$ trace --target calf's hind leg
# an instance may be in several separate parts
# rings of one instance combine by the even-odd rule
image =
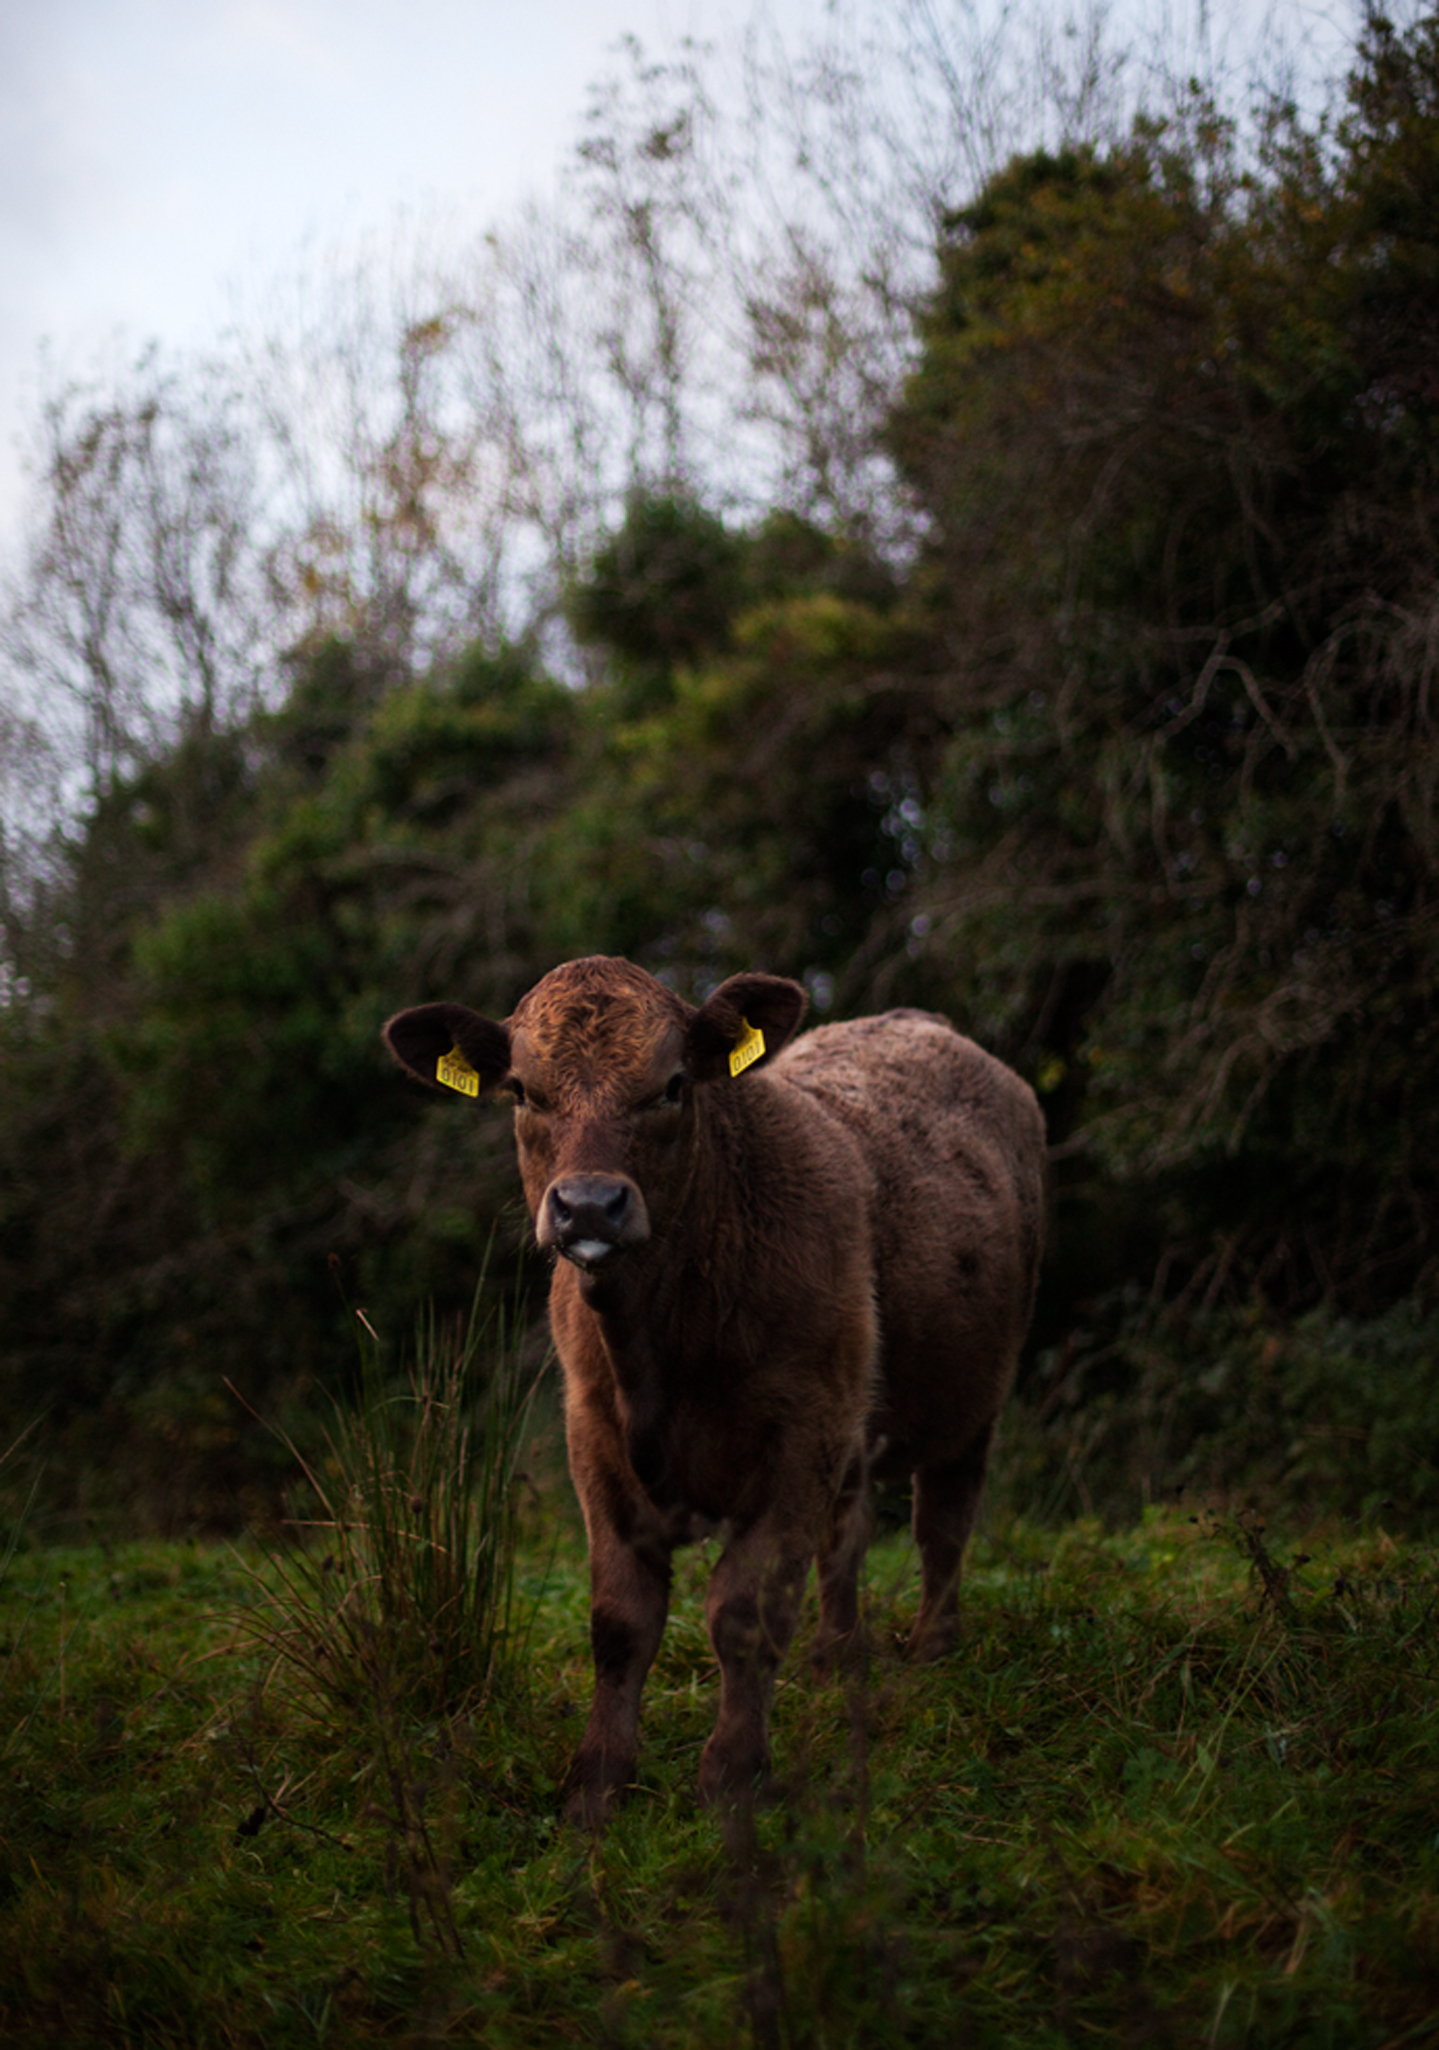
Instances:
[[[837,1666],[846,1666],[858,1655],[861,1645],[858,1593],[859,1570],[873,1532],[874,1520],[868,1485],[868,1461],[864,1450],[856,1450],[846,1470],[817,1554],[820,1604],[819,1623],[810,1657],[815,1676],[823,1679]]]
[[[994,1426],[991,1420],[956,1461],[914,1469],[912,1528],[921,1559],[921,1604],[906,1647],[910,1656],[922,1659],[938,1658],[953,1646],[959,1627],[958,1593],[963,1554],[976,1518]]]

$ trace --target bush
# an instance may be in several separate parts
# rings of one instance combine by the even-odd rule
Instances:
[[[1244,1502],[1294,1520],[1362,1519],[1418,1533],[1439,1531],[1439,1312],[1414,1296],[1369,1320],[1348,1319],[1323,1306],[1288,1324],[1279,1324],[1259,1301],[1242,1311],[1213,1310],[1176,1329],[1131,1295],[1098,1307],[1093,1326],[1043,1354],[1009,1414],[995,1476],[999,1495],[1028,1514],[1050,1519],[1080,1509],[1124,1521],[1149,1502],[1176,1496]]]

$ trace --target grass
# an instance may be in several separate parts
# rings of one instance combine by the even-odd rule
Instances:
[[[277,1787],[267,1770],[264,1730],[314,1719],[323,1731],[342,1727],[368,1793],[362,1812],[385,1826],[387,1883],[402,1877],[411,1933],[420,1948],[461,1964],[467,1954],[453,1908],[455,1865],[450,1839],[459,1786],[458,1749],[518,1664],[512,1609],[518,1507],[517,1464],[537,1377],[513,1321],[488,1306],[482,1286],[466,1325],[444,1332],[431,1317],[420,1327],[412,1364],[397,1383],[388,1379],[378,1340],[362,1350],[359,1386],[351,1403],[337,1406],[321,1458],[308,1461],[290,1447],[305,1484],[308,1512],[288,1525],[300,1543],[275,1546],[248,1571],[254,1598],[241,1630],[268,1664],[256,1684],[248,1736],[238,1724],[226,1732],[245,1752],[258,1798],[240,1833],[255,1837],[269,1820],[327,1838],[334,1832],[298,1818],[288,1771]]]
[[[303,1703],[333,1717],[363,1712],[390,1724],[398,1717],[462,1713],[482,1706],[495,1681],[512,1632],[511,1600],[517,1512],[516,1469],[538,1376],[512,1321],[488,1307],[481,1289],[465,1325],[445,1332],[430,1318],[420,1328],[412,1362],[398,1380],[388,1379],[378,1343],[362,1350],[360,1384],[350,1403],[338,1404],[319,1459],[307,1459],[284,1439],[304,1483],[307,1510],[287,1527],[307,1544],[271,1550],[257,1586],[254,1633]]]
[[[0,1657],[10,1660],[0,1738],[0,2039],[9,2044],[297,2045],[412,2042],[677,2046],[1137,2044],[1387,2046],[1439,2042],[1439,1726],[1433,1713],[1439,1553],[1373,1532],[1308,1535],[1300,1557],[1252,1522],[1154,1511],[1134,1530],[997,1528],[974,1547],[963,1650],[937,1668],[911,1670],[895,1654],[916,1596],[908,1540],[892,1537],[870,1555],[871,1668],[862,1685],[813,1684],[800,1657],[787,1663],[775,1715],[784,1798],[749,1820],[697,1814],[691,1792],[715,1688],[698,1602],[709,1553],[685,1554],[672,1623],[646,1695],[641,1787],[598,1844],[556,1827],[556,1791],[588,1692],[583,1547],[560,1497],[531,1507],[519,1543],[514,1599],[528,1631],[502,1685],[394,1702],[388,1721],[274,1680],[273,1613],[297,1561],[194,1544],[16,1551],[0,1595]]]

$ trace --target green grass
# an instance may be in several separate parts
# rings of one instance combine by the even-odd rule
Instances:
[[[418,1332],[413,1358],[401,1377],[388,1375],[378,1343],[361,1353],[359,1388],[350,1404],[337,1404],[319,1456],[307,1460],[284,1439],[303,1478],[304,1511],[285,1526],[300,1543],[270,1548],[251,1626],[297,1706],[342,1719],[366,1716],[381,1747],[407,1718],[459,1714],[484,1704],[513,1639],[510,1609],[519,1499],[516,1472],[540,1372],[513,1337],[514,1321],[488,1308],[481,1289],[467,1323],[447,1332],[430,1317]]]
[[[556,1791],[587,1695],[583,1546],[559,1501],[530,1508],[520,1548],[508,1660],[458,1709],[401,1703],[387,1723],[277,1682],[262,1616],[284,1581],[262,1553],[186,1544],[16,1551],[0,1597],[0,2041],[9,2044],[295,2045],[410,2042],[665,2045],[1414,2045],[1439,2041],[1439,1721],[1434,1712],[1439,1553],[1374,1534],[1307,1536],[1305,1562],[1252,1526],[1157,1512],[1132,1531],[998,1529],[974,1547],[962,1651],[935,1669],[909,1670],[894,1652],[916,1599],[908,1541],[890,1538],[870,1555],[871,1663],[863,1685],[813,1684],[799,1655],[785,1666],[774,1728],[783,1797],[751,1821],[698,1814],[691,1793],[715,1692],[698,1600],[710,1553],[686,1554],[670,1629],[646,1693],[640,1789],[597,1844],[556,1826]]]

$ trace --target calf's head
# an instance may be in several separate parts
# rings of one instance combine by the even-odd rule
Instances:
[[[731,976],[698,1010],[626,960],[592,956],[555,969],[522,999],[509,1019],[498,1024],[457,1003],[433,1003],[400,1012],[384,1026],[384,1039],[402,1065],[423,1081],[477,1097],[506,1092],[515,1097],[517,1145],[526,1197],[539,1245],[592,1272],[650,1239],[652,1217],[679,1200],[693,1163],[707,1088],[743,1086],[744,1078],[783,1048],[800,1022],[807,998],[798,983],[758,973]]]

